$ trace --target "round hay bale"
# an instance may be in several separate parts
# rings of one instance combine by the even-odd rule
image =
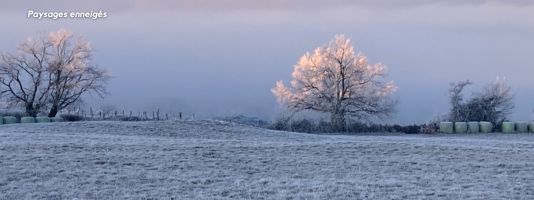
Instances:
[[[493,126],[494,125],[490,122],[485,121],[481,121],[480,123],[479,121],[480,128],[480,132],[484,133],[488,133],[492,132]]]
[[[439,132],[443,133],[447,133],[452,134],[454,132],[453,129],[453,123],[451,122],[440,122],[439,127]]]
[[[50,117],[51,122],[63,122],[64,121],[63,118],[59,117],[52,117],[51,119]]]
[[[503,122],[502,125],[502,132],[505,133],[513,133],[515,129],[515,123],[513,122]]]
[[[467,122],[456,122],[455,121],[454,126],[455,133],[466,133],[467,131]]]
[[[515,124],[516,132],[523,133],[527,133],[528,131],[528,123],[524,122],[518,122]]]
[[[479,122],[468,122],[468,133],[479,133],[480,128],[479,126]]]
[[[38,116],[40,117],[36,117],[37,124],[38,123],[47,123],[51,122],[51,119],[49,117],[45,116]]]
[[[3,118],[4,124],[13,124],[18,122],[17,118],[13,116],[6,116],[4,117]]]
[[[35,123],[36,121],[34,117],[22,117],[21,119],[21,123]]]

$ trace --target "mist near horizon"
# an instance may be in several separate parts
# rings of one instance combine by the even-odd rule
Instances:
[[[120,109],[141,111],[158,109],[193,114],[201,118],[242,114],[273,120],[281,109],[271,91],[277,80],[290,81],[293,68],[301,55],[329,42],[338,33],[351,38],[356,50],[365,54],[371,63],[382,62],[389,68],[388,79],[394,81],[399,88],[395,95],[399,101],[396,114],[386,121],[404,124],[425,122],[449,110],[448,93],[449,83],[469,79],[476,84],[468,88],[467,95],[498,77],[505,77],[515,93],[515,108],[512,120],[533,121],[532,87],[534,83],[531,73],[534,62],[532,54],[534,45],[534,5],[528,1],[428,1],[424,3],[417,1],[355,1],[315,1],[309,4],[299,1],[261,1],[255,4],[237,0],[224,3],[213,3],[209,1],[98,1],[76,5],[66,2],[53,4],[45,1],[35,4],[1,1],[0,18],[0,52],[12,52],[27,38],[64,28],[73,31],[75,35],[82,36],[92,44],[94,63],[109,70],[113,76],[108,88],[109,95],[104,99],[86,97],[87,106],[113,105]],[[108,18],[96,20],[79,19],[39,20],[26,18],[28,9],[47,11],[105,10],[109,14]]]

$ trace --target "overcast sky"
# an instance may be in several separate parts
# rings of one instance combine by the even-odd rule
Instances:
[[[475,90],[498,77],[505,77],[515,93],[516,110],[511,119],[533,121],[534,100],[534,1],[518,0],[336,0],[325,1],[297,0],[292,1],[278,0],[261,1],[239,0],[143,0],[136,1],[118,0],[75,1],[68,0],[12,1],[0,0],[0,51],[13,51],[26,37],[66,28],[90,41],[94,50],[94,62],[112,72],[114,77],[109,86],[109,94],[104,100],[88,99],[90,105],[112,105],[129,110],[146,110],[156,108],[194,113],[198,116],[207,117],[219,115],[245,114],[270,119],[278,114],[278,106],[270,91],[278,79],[288,82],[294,65],[302,54],[328,42],[336,34],[341,33],[351,38],[357,50],[367,55],[371,62],[381,62],[389,67],[389,79],[394,80],[400,89],[396,94],[399,100],[398,111],[391,122],[407,123],[424,122],[439,114],[447,113],[448,108],[447,91],[449,83],[469,79],[477,83],[471,88]],[[39,20],[26,18],[27,10],[63,12],[101,10],[108,13],[108,18],[96,20],[82,19]]]

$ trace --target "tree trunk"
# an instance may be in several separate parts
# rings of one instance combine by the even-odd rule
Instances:
[[[335,111],[331,113],[331,125],[334,132],[341,132],[345,131],[346,125],[345,119],[345,115],[343,112],[339,111]]]
[[[48,116],[49,117],[55,117],[57,114],[59,110],[58,107],[59,106],[53,105],[50,110]]]
[[[38,110],[32,105],[34,104],[26,104],[26,113],[30,116],[35,117],[37,116]]]

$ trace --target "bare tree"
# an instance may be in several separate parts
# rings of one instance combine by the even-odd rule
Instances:
[[[50,74],[47,72],[49,65],[47,58],[51,45],[46,39],[42,38],[35,40],[30,38],[20,45],[16,54],[12,54],[4,53],[0,55],[0,83],[2,86],[1,95],[12,105],[22,105],[25,109],[26,113],[31,116],[36,116],[47,104],[50,88]]]
[[[465,121],[467,120],[465,114],[465,106],[463,103],[463,91],[466,86],[473,84],[471,81],[467,80],[463,81],[461,81],[457,83],[450,83],[451,87],[449,90],[449,95],[450,99],[451,109],[449,113],[449,117],[454,121]]]
[[[330,113],[331,117],[331,123],[334,130],[339,131],[344,130],[346,122],[345,117],[367,118],[371,116],[384,117],[389,115],[393,110],[395,102],[390,95],[395,91],[396,87],[392,82],[386,82],[382,79],[386,76],[386,67],[380,63],[372,65],[369,64],[366,57],[361,53],[355,53],[354,49],[349,39],[341,35],[337,35],[328,45],[318,48],[312,53],[307,53],[301,57],[292,74],[293,79],[289,88],[284,85],[282,81],[278,81],[272,91],[279,102],[296,111],[307,110],[311,110]]]
[[[473,94],[471,98],[464,102],[461,95],[463,88],[472,83],[469,81],[463,81],[457,84],[453,84],[451,90],[451,111],[449,114],[450,120],[455,121],[488,121],[495,124],[499,124],[506,119],[509,114],[511,114],[514,107],[513,100],[513,96],[510,86],[506,84],[504,80],[499,78],[493,82],[485,86],[481,94]]]
[[[91,53],[91,48],[88,42],[80,38],[74,39],[73,34],[66,30],[63,29],[35,39],[30,38],[19,46],[19,51],[15,54],[4,53],[0,55],[0,84],[3,86],[1,91],[3,97],[13,104],[23,104],[28,115],[35,116],[44,109],[48,109],[48,116],[53,117],[61,110],[81,100],[81,95],[89,93],[95,93],[101,96],[105,93],[105,87],[107,80],[111,77],[103,70],[98,68],[90,63]]]
[[[80,100],[81,96],[89,92],[93,92],[101,97],[105,94],[106,82],[110,77],[106,71],[98,68],[90,63],[91,53],[91,48],[89,43],[81,38],[75,41],[72,33],[63,29],[56,32],[51,33],[49,37],[53,50],[50,55],[50,60],[51,64],[48,70],[50,74],[52,82],[51,83],[52,87],[50,96],[50,110],[48,116],[51,117],[55,116],[59,111]]]

